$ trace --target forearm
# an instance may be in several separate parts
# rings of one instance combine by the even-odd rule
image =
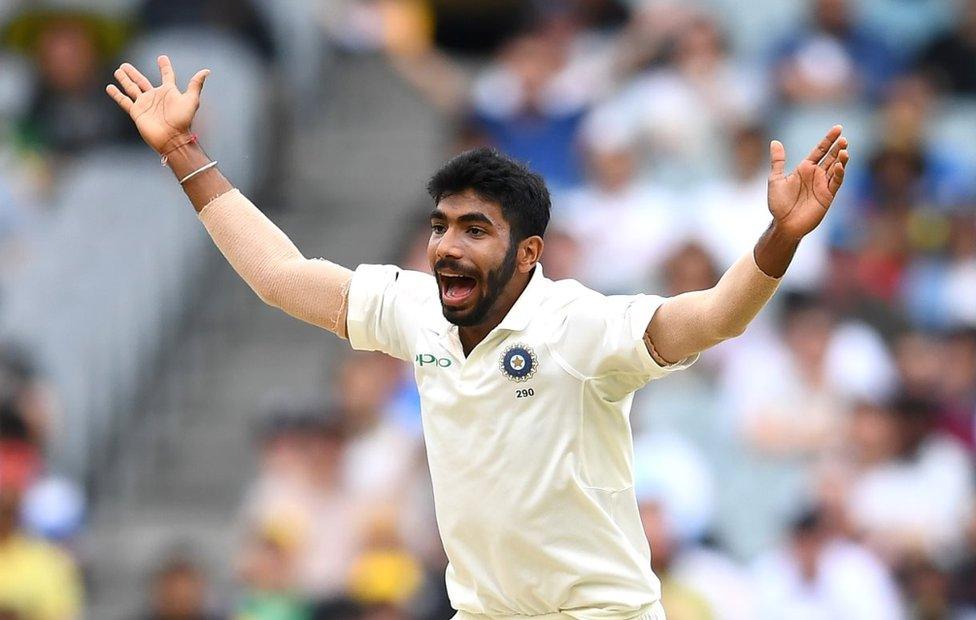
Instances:
[[[205,206],[219,196],[233,189],[233,185],[224,177],[219,168],[215,166],[194,176],[182,184],[182,188],[198,213],[202,211]],[[181,180],[212,161],[196,141],[183,145],[167,151],[167,165],[173,173],[177,180]],[[184,143],[188,140],[188,135],[177,140]]]
[[[346,302],[352,271],[328,261],[306,259],[288,237],[218,173],[212,175],[207,170],[208,179],[203,179],[193,188],[186,188],[202,222],[218,248],[235,270],[265,303],[278,308],[295,317],[328,330],[342,337],[346,337]],[[215,193],[217,197],[198,206],[198,202]],[[196,177],[185,185],[196,181]]]
[[[782,275],[795,249],[767,231],[752,252],[740,258],[711,289],[686,293],[671,298],[661,305],[648,327],[647,339],[660,361],[673,363],[743,333],[748,325],[766,304],[778,288],[780,279],[766,274],[766,269]]]

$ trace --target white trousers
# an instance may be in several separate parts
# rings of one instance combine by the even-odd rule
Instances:
[[[490,616],[471,613],[459,610],[451,620],[575,620],[573,617],[562,613],[557,613],[534,616],[521,615],[509,616]],[[664,609],[661,603],[659,602],[653,604],[649,610],[644,614],[636,618],[625,620],[666,620]]]

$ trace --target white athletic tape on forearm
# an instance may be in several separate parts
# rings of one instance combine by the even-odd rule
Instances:
[[[297,318],[325,329],[345,338],[348,290],[353,271],[324,259],[306,259],[288,237],[238,190],[234,189],[216,198],[205,206],[198,216],[219,249],[235,270],[263,301]]]

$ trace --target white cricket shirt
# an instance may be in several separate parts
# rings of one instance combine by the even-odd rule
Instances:
[[[605,297],[572,280],[550,281],[537,266],[526,288],[502,322],[465,358],[456,328],[444,318],[434,277],[389,266],[363,265],[356,270],[349,288],[347,328],[354,349],[382,351],[414,364],[440,534],[450,563],[446,575],[449,598],[459,612],[501,618],[562,614],[580,620],[600,619],[629,620],[647,616],[660,597],[660,583],[651,571],[649,547],[638,515],[632,472],[633,447],[629,417],[634,391],[653,379],[689,366],[698,356],[665,368],[653,361],[642,339],[645,329],[664,297],[642,295]]]

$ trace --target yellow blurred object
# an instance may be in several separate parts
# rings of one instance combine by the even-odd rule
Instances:
[[[77,569],[72,559],[60,549],[44,541],[15,534],[0,543],[0,608],[13,610],[21,617],[32,620],[52,620],[79,617],[82,605],[82,586]]]
[[[417,561],[403,550],[378,550],[365,553],[355,564],[351,572],[349,586],[352,597],[365,604],[398,604],[406,601],[415,594],[422,581],[422,571]]]
[[[291,553],[303,542],[305,529],[300,519],[281,516],[264,521],[260,526],[260,537],[286,553]]]
[[[434,24],[433,13],[428,3],[421,0],[384,0],[379,4],[384,26],[384,46],[388,53],[395,55],[413,56],[422,54],[430,50],[433,40]]]
[[[907,224],[909,238],[914,248],[925,251],[934,251],[944,248],[948,243],[951,232],[951,223],[944,214],[930,208],[919,208],[912,211],[909,215]]]

